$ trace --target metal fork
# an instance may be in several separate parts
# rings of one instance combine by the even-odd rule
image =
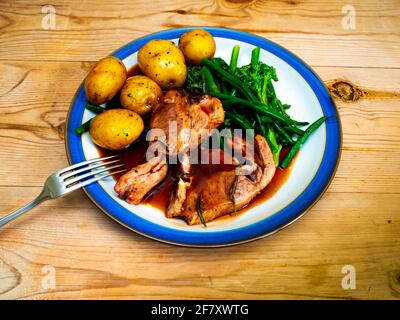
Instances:
[[[65,195],[71,192],[112,175],[121,172],[126,171],[126,169],[119,170],[114,172],[109,171],[123,166],[123,164],[116,164],[120,159],[112,159],[118,156],[114,155],[90,160],[67,167],[57,171],[50,175],[45,182],[42,192],[40,193],[38,197],[23,207],[11,213],[0,219],[0,227],[15,219],[44,201],[57,198]],[[114,164],[113,166],[107,166],[111,164]]]

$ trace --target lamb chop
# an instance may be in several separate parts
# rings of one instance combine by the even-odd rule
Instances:
[[[181,163],[180,168],[182,173],[178,180],[177,188],[171,197],[169,212],[179,212],[191,183],[190,170],[190,150],[197,147],[204,136],[204,130],[217,128],[224,120],[224,111],[221,102],[216,98],[205,95],[189,95],[182,91],[170,90],[164,96],[163,103],[153,112],[150,122],[150,129],[159,129],[150,131],[150,148],[155,147],[155,156],[147,162],[132,169],[121,177],[114,188],[120,197],[133,204],[139,204],[148,192],[166,178],[168,167],[166,153],[171,158],[180,156]],[[165,144],[166,154],[161,151],[160,145]]]
[[[201,223],[198,210],[201,210],[201,214],[206,222],[211,221],[218,217],[235,211],[244,207],[262,190],[269,184],[275,173],[275,166],[272,153],[264,137],[257,135],[254,142],[255,150],[254,158],[247,159],[246,163],[242,165],[238,165],[234,170],[226,171],[221,171],[213,174],[205,179],[201,179],[201,183],[194,183],[187,194],[184,200],[180,211],[173,212],[169,217],[183,217],[189,225],[192,225]],[[233,145],[236,150],[242,152],[242,145]]]
[[[180,156],[180,172],[176,187],[172,193],[166,215],[171,218],[176,217],[184,218],[189,225],[201,223],[198,209],[199,200],[201,196],[201,214],[205,221],[211,221],[218,217],[245,207],[255,196],[269,184],[275,173],[275,167],[272,153],[265,139],[258,134],[254,140],[253,152],[247,153],[250,142],[235,138],[227,141],[235,152],[234,165],[229,170],[215,172],[199,182],[191,174],[190,150],[198,147],[201,141],[203,130],[216,128],[224,121],[224,111],[219,100],[206,95],[198,96],[188,95],[182,91],[170,90],[165,95],[162,105],[153,112],[150,123],[150,129],[160,129],[152,132],[150,139],[150,147],[159,143],[165,143],[166,153],[172,156]],[[127,202],[134,204],[139,204],[149,191],[158,185],[167,176],[168,166],[165,154],[159,153],[147,162],[132,169],[121,177],[114,189],[121,198],[126,198]],[[170,130],[170,123],[176,121],[174,129]],[[164,133],[165,137],[161,138]]]

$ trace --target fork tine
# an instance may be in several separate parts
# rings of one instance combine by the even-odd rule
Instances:
[[[91,171],[85,174],[79,175],[76,177],[71,179],[67,179],[64,183],[67,186],[85,178],[99,174],[103,172],[107,171],[120,167],[124,166],[124,164],[120,164],[109,167],[108,167],[98,170]]]
[[[97,177],[94,177],[83,182],[81,182],[72,186],[67,188],[67,191],[70,192],[80,188],[97,181],[115,174],[127,171],[127,169],[124,169],[110,173],[104,174]]]
[[[119,159],[115,160],[106,162],[102,162],[93,166],[87,166],[81,169],[72,171],[61,176],[65,180],[82,172],[88,171],[99,167],[109,165],[120,161],[122,160]]]
[[[61,175],[64,173],[65,173],[74,169],[76,169],[86,165],[95,163],[96,162],[102,161],[113,158],[117,157],[119,155],[114,155],[110,156],[88,160],[87,161],[78,163],[65,168],[58,171],[58,174]]]

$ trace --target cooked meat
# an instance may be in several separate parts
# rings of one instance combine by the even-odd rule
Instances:
[[[182,174],[177,183],[176,189],[172,192],[167,212],[167,217],[172,217],[181,213],[183,204],[186,198],[187,192],[191,185],[192,179],[190,175],[190,170],[191,166],[190,159],[190,151],[197,147],[202,139],[208,137],[207,130],[217,128],[224,120],[224,111],[222,105],[218,99],[203,95],[193,95],[189,97],[190,106],[186,108],[189,119],[189,130],[181,130],[182,126],[178,126],[178,140],[177,144],[179,152],[181,155],[181,170]],[[166,96],[169,101],[179,102],[181,98],[177,92],[169,91]]]
[[[164,95],[164,104],[153,112],[150,123],[150,129],[161,129],[166,137],[168,156],[174,156],[188,149],[197,147],[201,138],[201,134],[207,135],[207,130],[217,128],[224,120],[224,111],[221,102],[216,98],[205,95],[186,95],[183,91],[171,90]],[[149,141],[158,140],[157,132],[155,130]]]
[[[167,173],[168,167],[167,163],[159,157],[155,157],[148,162],[140,165],[132,169],[121,177],[113,189],[118,193],[120,197],[126,199],[127,202],[133,204],[139,204],[143,198],[150,190],[164,179]]]
[[[192,181],[192,177],[189,175],[183,175],[183,176],[179,178],[176,185],[176,189],[171,193],[170,199],[166,214],[169,218],[173,217],[180,214],[182,210],[182,208],[187,196],[187,193],[191,185]]]
[[[218,99],[205,95],[189,95],[182,91],[174,90],[170,90],[165,94],[162,105],[153,111],[150,122],[150,129],[160,129],[151,131],[150,139],[150,145],[157,143],[165,143],[167,154],[171,157],[176,157],[179,155],[181,159],[181,167],[182,174],[178,181],[177,188],[171,197],[170,207],[167,212],[180,212],[183,201],[186,197],[186,192],[190,186],[190,150],[197,147],[207,130],[217,128],[224,120],[224,111],[221,103]],[[136,204],[140,203],[146,194],[164,179],[167,173],[167,164],[166,159],[163,155],[157,154],[157,156],[146,163],[138,166],[134,168],[120,178],[114,189],[118,193],[121,198],[126,198],[129,203]]]
[[[221,171],[212,175],[197,185],[193,184],[192,188],[188,192],[187,197],[183,204],[181,212],[175,214],[175,216],[183,217],[189,225],[199,224],[200,220],[198,215],[196,209],[200,194],[202,195],[201,207],[201,211],[205,221],[210,221],[225,214],[233,212],[242,208],[248,204],[255,196],[269,184],[275,173],[275,167],[272,153],[265,139],[258,134],[255,138],[255,159],[248,159],[247,164],[238,167],[234,170],[228,171]]]

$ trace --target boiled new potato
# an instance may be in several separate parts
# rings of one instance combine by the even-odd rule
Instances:
[[[93,104],[98,105],[102,104],[112,99],[122,87],[125,82],[127,75],[127,71],[125,66],[120,59],[112,56],[108,56],[98,61],[93,67],[85,79],[85,90],[88,101]]]
[[[185,58],[188,63],[194,65],[198,65],[202,64],[202,58],[211,58],[214,56],[216,49],[216,45],[214,39],[211,34],[207,31],[202,29],[196,29],[187,32],[182,35],[179,40],[179,47],[183,53]]]
[[[187,71],[184,56],[180,50],[172,41],[164,40],[151,40],[140,49],[138,53],[138,63],[141,70],[144,74],[159,84],[164,89],[176,88],[182,86],[186,79]]]
[[[121,91],[120,96],[120,100],[121,104],[124,108],[129,109],[137,113],[142,116],[146,115],[155,109],[160,104],[162,96],[162,91],[160,87],[156,82],[145,76],[140,75],[136,75],[127,79]]]
[[[130,110],[124,109],[110,109],[99,114],[91,120],[89,133],[91,138],[94,143],[103,148],[111,150],[119,150],[127,147],[137,139],[143,131],[144,125],[142,118],[136,113]]]

